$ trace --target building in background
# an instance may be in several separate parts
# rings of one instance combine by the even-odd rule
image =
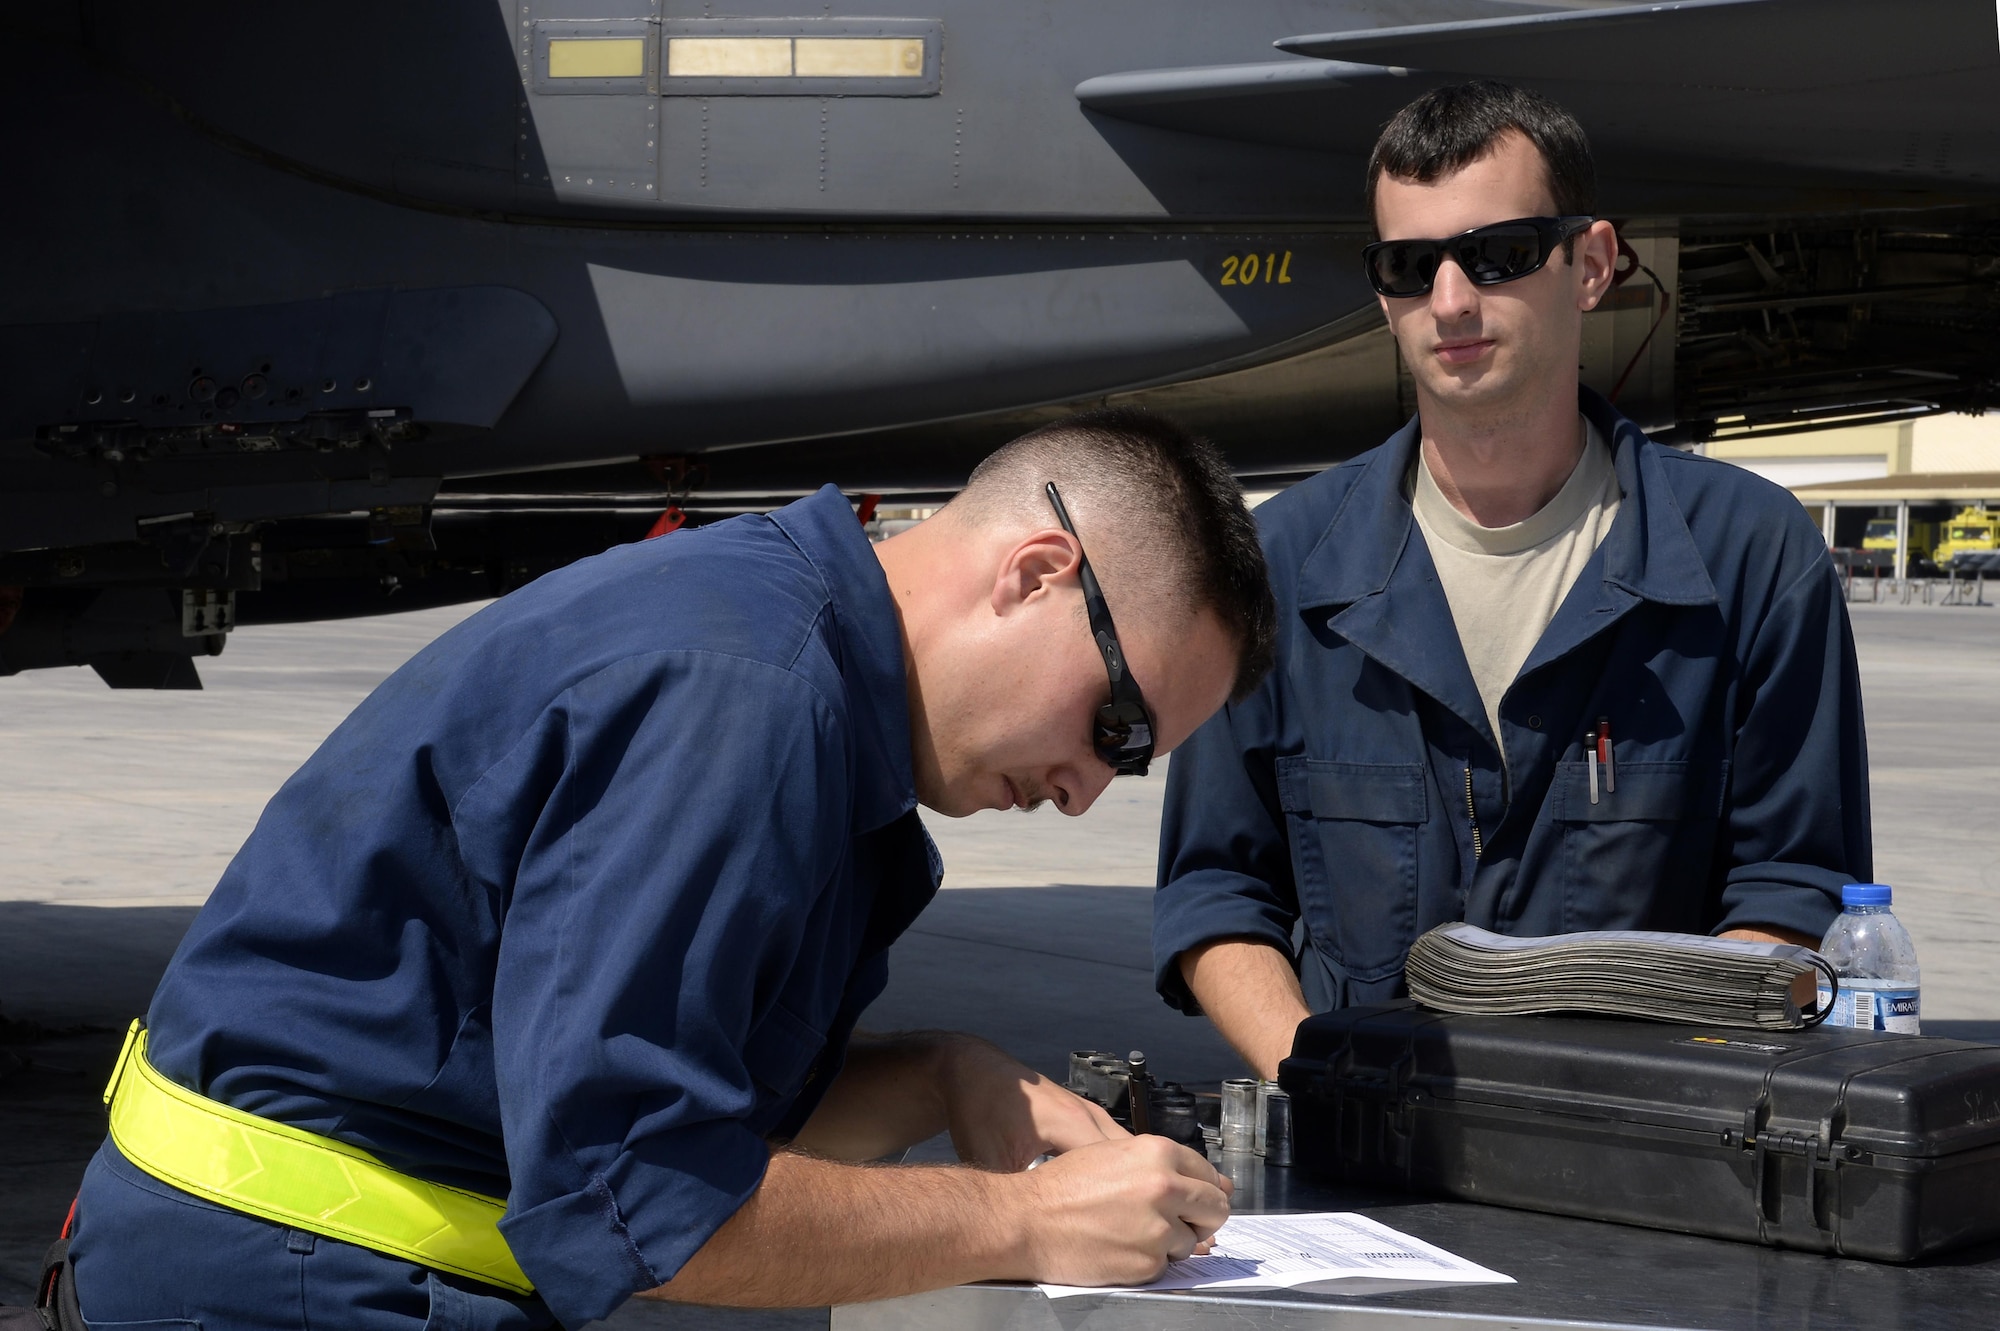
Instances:
[[[1971,534],[1980,524],[1953,523],[1967,509],[1981,510],[2000,503],[2000,412],[1980,416],[1946,415],[1789,435],[1712,440],[1697,450],[1744,467],[1788,488],[1811,510],[1834,548],[1858,551],[1869,545],[1881,551],[1884,567],[1898,577],[1928,574],[1951,559],[1950,541],[1958,525]]]

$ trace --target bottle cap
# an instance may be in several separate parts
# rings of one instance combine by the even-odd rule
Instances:
[[[1886,906],[1891,904],[1892,888],[1885,884],[1855,884],[1844,885],[1841,890],[1842,906]]]

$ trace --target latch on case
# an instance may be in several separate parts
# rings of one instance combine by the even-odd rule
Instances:
[[[1856,1160],[1863,1154],[1858,1148],[1839,1142],[1833,1114],[1821,1120],[1817,1132],[1808,1133],[1757,1125],[1768,1102],[1760,1101],[1759,1105],[1746,1111],[1743,1131],[1725,1133],[1725,1140],[1753,1152],[1752,1192],[1763,1224],[1782,1225],[1781,1199],[1766,1187],[1767,1157],[1774,1155],[1803,1157],[1807,1162],[1805,1210],[1814,1227],[1831,1232],[1838,1224],[1831,1204],[1826,1208],[1829,1220],[1821,1221],[1821,1171],[1836,1171],[1840,1162]]]

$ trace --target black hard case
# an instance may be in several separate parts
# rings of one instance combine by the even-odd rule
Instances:
[[[1396,1186],[1468,1200],[1876,1260],[1903,1261],[2000,1236],[2000,1047],[1944,1039],[1827,1029],[1769,1032],[1608,1019],[1445,1015],[1405,1003],[1338,1011],[1304,1021],[1278,1079],[1293,1100],[1295,1166],[1323,1180]]]

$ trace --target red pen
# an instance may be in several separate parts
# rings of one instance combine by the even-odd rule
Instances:
[[[1603,766],[1605,789],[1607,793],[1615,793],[1615,766],[1613,757],[1612,740],[1608,719],[1600,716],[1596,733],[1596,756]]]

